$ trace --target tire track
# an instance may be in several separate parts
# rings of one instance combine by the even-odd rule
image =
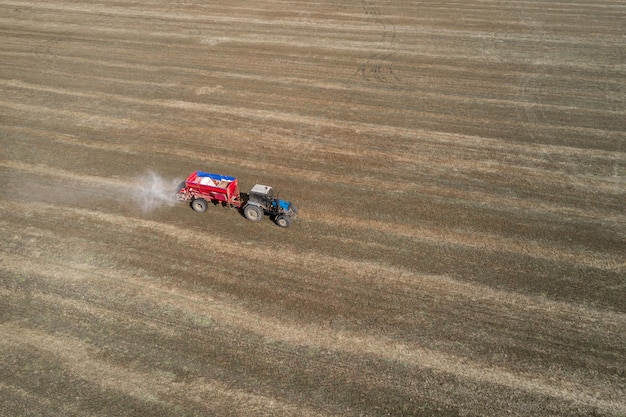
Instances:
[[[381,33],[380,38],[376,43],[374,50],[359,66],[357,71],[366,82],[372,78],[376,81],[385,83],[398,81],[400,80],[394,71],[392,62],[397,44],[396,39],[396,26],[383,17],[381,11],[374,0],[362,0],[361,5],[365,13],[366,21],[372,21],[374,25],[380,29]]]
[[[535,68],[533,73],[524,75],[520,80],[519,93],[516,101],[523,103],[539,103],[534,92],[542,90],[537,81],[545,77],[546,67],[546,63],[550,61],[548,58],[551,52],[547,49],[543,51],[534,51],[530,58],[533,62]],[[545,124],[547,120],[544,114],[538,106],[524,106],[517,112],[521,112],[522,118],[529,126],[535,126],[527,130],[529,137],[534,140],[541,132],[538,127]],[[527,13],[523,4],[511,3],[515,7],[520,20],[525,27],[529,28],[530,32],[541,40],[545,39],[546,33],[542,23]]]

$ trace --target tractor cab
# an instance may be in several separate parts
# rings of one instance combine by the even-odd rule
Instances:
[[[264,208],[269,208],[273,201],[273,191],[271,186],[256,184],[250,191],[248,199],[248,202],[256,203]]]

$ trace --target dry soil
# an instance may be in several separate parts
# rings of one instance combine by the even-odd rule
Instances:
[[[626,416],[626,33],[625,1],[481,1],[321,0],[139,1],[1,0],[0,5],[0,416]],[[212,207],[202,215],[168,198],[178,182],[197,169],[238,177],[243,192],[256,183],[269,184],[300,208],[300,216],[288,230],[269,221],[250,223],[238,211]]]

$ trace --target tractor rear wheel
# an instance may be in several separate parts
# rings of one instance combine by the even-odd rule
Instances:
[[[263,218],[264,213],[262,208],[258,206],[252,205],[247,205],[244,209],[244,215],[248,220],[256,222],[261,221]]]
[[[291,218],[288,216],[284,214],[280,214],[282,215],[277,216],[275,220],[276,224],[281,227],[286,228],[290,226],[291,222]]]
[[[202,199],[194,199],[191,204],[192,209],[197,212],[202,213],[204,213],[207,209],[208,205],[206,200]]]

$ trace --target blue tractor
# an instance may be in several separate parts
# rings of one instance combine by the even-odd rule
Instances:
[[[281,227],[289,227],[291,223],[296,217],[298,213],[297,207],[290,202],[283,200],[274,197],[272,187],[260,184],[256,184],[249,192],[247,201],[243,209],[244,216],[251,221],[261,221],[266,214],[273,218],[276,224]]]

